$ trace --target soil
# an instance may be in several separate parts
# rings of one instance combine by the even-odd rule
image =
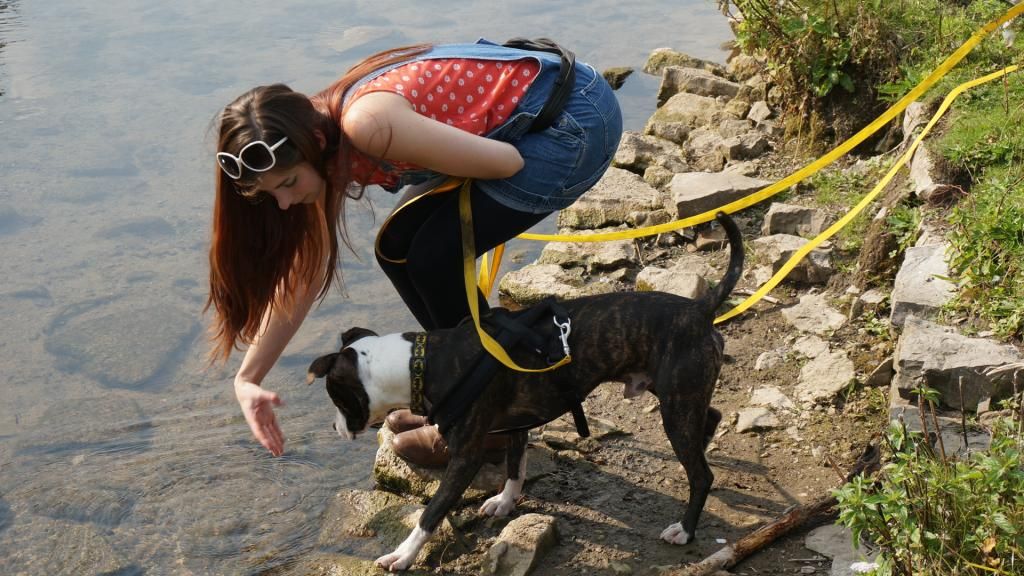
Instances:
[[[650,395],[624,400],[621,383],[602,384],[584,403],[588,418],[609,421],[619,432],[596,440],[578,441],[575,449],[560,450],[556,472],[526,484],[525,494],[513,516],[534,513],[555,516],[560,543],[540,559],[531,574],[550,576],[568,575],[659,574],[702,559],[784,513],[788,508],[826,498],[887,421],[887,391],[856,386],[832,403],[781,416],[779,429],[744,433],[735,432],[736,413],[748,406],[752,390],[762,386],[777,386],[792,399],[802,361],[789,354],[785,362],[766,370],[753,369],[760,353],[793,343],[799,333],[783,321],[780,310],[795,303],[806,288],[784,284],[771,293],[777,303],[761,302],[746,313],[718,327],[726,339],[726,359],[712,404],[725,415],[707,455],[716,479],[699,524],[696,542],[676,547],[658,539],[662,529],[680,520],[689,495],[686,476],[661,428],[656,398]],[[480,575],[488,550],[509,520],[478,517],[476,501],[453,510],[452,520],[466,538],[467,552],[452,551],[450,560],[442,556],[417,564],[413,574]],[[824,517],[779,540],[733,568],[731,574],[828,574],[832,562],[803,547],[807,530],[835,518]],[[860,381],[892,353],[890,340],[853,322],[826,339],[833,349],[845,349],[855,363]],[[743,220],[745,236],[753,239],[761,223],[756,208]],[[672,259],[682,246],[648,250],[653,260]],[[566,417],[546,427],[573,436],[571,418]],[[709,255],[709,262],[723,269],[727,255],[724,250]],[[748,273],[737,290],[756,288]],[[848,284],[838,283],[829,291],[839,298]],[[542,430],[535,431],[530,441],[540,443]]]

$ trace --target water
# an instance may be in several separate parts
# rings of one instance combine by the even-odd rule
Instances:
[[[334,349],[340,331],[355,324],[386,332],[416,327],[371,257],[373,231],[395,198],[372,191],[372,204],[350,212],[357,254],[345,257],[346,293],[333,292],[311,316],[265,383],[288,403],[278,411],[287,440],[287,455],[273,459],[251,439],[229,385],[240,354],[225,367],[207,367],[202,315],[213,173],[211,120],[221,106],[252,85],[282,81],[303,92],[317,91],[364,55],[401,43],[545,35],[558,39],[599,69],[623,65],[639,68],[651,50],[665,45],[720,62],[725,56],[718,46],[731,35],[711,0],[509,2],[290,0],[156,1],[0,0],[0,455],[0,574],[247,574],[282,566],[315,549],[325,505],[340,487],[368,487],[375,444],[372,436],[347,444],[330,432],[331,406],[322,388],[304,386],[304,370],[315,356]],[[653,109],[657,80],[637,72],[619,93],[627,128],[638,129]],[[539,247],[522,243],[510,249],[528,257]]]

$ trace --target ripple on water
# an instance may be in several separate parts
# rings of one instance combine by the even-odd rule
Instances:
[[[134,455],[142,455],[151,444],[152,427],[135,401],[110,395],[81,399],[66,399],[47,408],[41,420],[42,424],[14,438],[14,458],[3,476],[5,486],[14,484],[4,491],[4,496],[14,512],[55,519],[89,523],[108,528],[115,527],[131,514],[139,495],[131,481],[122,481],[125,462]]]
[[[143,541],[137,557],[166,565],[161,558],[171,553],[174,562],[198,571],[213,570],[218,566],[269,568],[293,558],[297,552],[316,544],[319,520],[326,501],[338,486],[322,477],[333,473],[315,461],[324,456],[312,454],[308,443],[291,441],[288,455],[272,459],[262,449],[248,441],[211,447],[201,440],[194,445],[184,444],[170,452],[160,454],[160,463],[147,462],[141,468],[151,472],[135,477],[146,493],[136,506],[131,520],[132,530]],[[167,549],[165,542],[175,542],[174,550]]]

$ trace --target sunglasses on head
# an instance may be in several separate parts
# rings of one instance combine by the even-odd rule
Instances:
[[[229,177],[238,180],[241,176],[243,167],[247,168],[253,172],[261,173],[271,170],[276,164],[275,150],[289,138],[284,137],[271,146],[261,140],[254,141],[243,147],[237,156],[224,152],[217,153],[216,157],[219,166]]]

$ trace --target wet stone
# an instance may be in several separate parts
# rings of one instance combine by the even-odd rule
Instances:
[[[120,388],[141,389],[153,384],[156,378],[173,369],[176,362],[198,331],[199,325],[194,316],[172,307],[143,301],[129,302],[107,300],[75,305],[62,312],[47,329],[46,349],[55,356],[57,367],[69,372],[82,372],[105,386]]]
[[[5,534],[5,555],[2,560],[3,574],[116,574],[120,576],[143,574],[142,568],[133,564],[118,552],[105,531],[89,524],[42,518],[32,518],[19,523]],[[38,542],[48,542],[48,552],[43,552]]]

